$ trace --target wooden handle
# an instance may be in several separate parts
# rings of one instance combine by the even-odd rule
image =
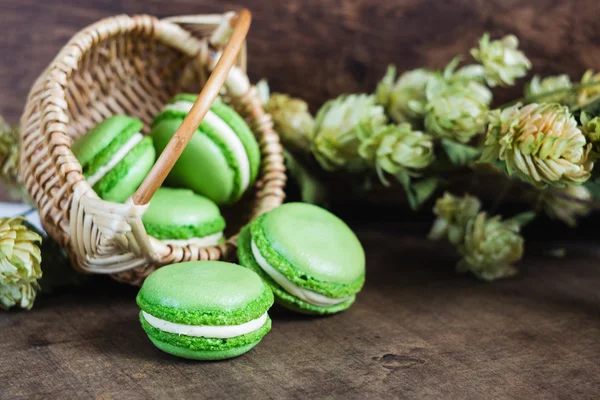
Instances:
[[[237,58],[238,54],[242,47],[247,35],[251,21],[251,13],[243,8],[231,21],[233,32],[218,62],[200,93],[198,98],[189,112],[161,154],[151,170],[133,196],[133,202],[137,205],[143,205],[147,204],[164,181],[212,105],[217,96]]]

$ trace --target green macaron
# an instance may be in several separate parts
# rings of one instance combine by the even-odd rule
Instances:
[[[208,247],[217,245],[223,237],[223,231],[226,224],[217,205],[207,198],[196,194],[190,190],[162,187],[153,195],[148,208],[142,219],[146,232],[150,235],[169,244],[175,244],[183,246],[194,244],[201,247]]]
[[[260,164],[260,151],[255,137],[243,118],[231,108],[217,99],[211,108],[174,166],[167,179],[171,185],[186,187],[209,198],[218,204],[230,204],[238,200],[256,179]],[[172,99],[153,121],[151,133],[157,153],[162,152],[195,102],[197,96],[189,94],[181,94]]]
[[[123,115],[115,115],[103,121],[86,134],[77,139],[70,148],[81,164],[83,175],[101,199],[120,203],[124,202],[135,192],[154,164],[156,153],[150,137],[144,137],[141,132],[144,123],[134,118]]]
[[[161,350],[180,357],[202,360],[219,360],[238,356],[252,349],[271,330],[271,321],[267,313],[273,302],[273,294],[256,273],[235,264],[216,261],[197,261],[170,265],[160,268],[151,274],[145,281],[137,296],[137,303],[141,309],[140,316],[141,325],[151,341]]]
[[[329,212],[316,206],[303,203],[287,203],[259,217],[243,229],[238,241],[238,254],[240,263],[258,273],[272,289],[277,302],[289,308],[300,312],[312,314],[331,314],[347,309],[353,303],[365,280],[365,258],[364,251],[357,237],[343,221]]]

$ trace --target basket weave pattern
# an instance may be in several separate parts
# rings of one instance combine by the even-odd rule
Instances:
[[[209,35],[227,15],[207,17],[200,28],[187,30],[173,22],[146,16],[119,16],[103,20],[79,32],[61,51],[35,83],[30,93],[22,119],[20,175],[39,211],[42,223],[48,234],[68,250],[75,267],[86,272],[113,274],[116,279],[139,285],[146,276],[159,266],[181,261],[231,258],[235,252],[237,235],[230,237],[224,244],[210,248],[167,245],[147,235],[140,219],[148,205],[118,204],[100,200],[83,176],[81,166],[70,150],[72,141],[112,114],[125,114],[141,119],[145,125],[143,133],[148,133],[152,119],[174,94],[184,91],[198,92],[208,75],[210,62],[218,51],[209,45]],[[228,90],[230,104],[247,120],[258,140],[262,157],[261,171],[254,193],[254,199],[248,214],[251,219],[282,204],[286,179],[281,146],[269,115],[264,112],[254,87],[250,86],[243,94],[237,95],[235,90]],[[245,54],[243,50],[238,60],[237,73],[245,73]]]

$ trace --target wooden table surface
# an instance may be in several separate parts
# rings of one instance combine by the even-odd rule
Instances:
[[[231,361],[202,363],[176,359],[155,349],[145,337],[137,320],[136,289],[99,277],[81,287],[38,299],[33,311],[0,313],[0,399],[277,398],[536,398],[591,399],[600,397],[600,273],[595,224],[587,223],[590,234],[574,234],[557,223],[537,230],[538,241],[529,241],[519,277],[490,284],[453,274],[454,257],[450,248],[425,240],[426,224],[401,221],[369,222],[364,218],[350,218],[367,252],[367,284],[352,309],[329,318],[309,318],[272,308],[273,330],[252,352]],[[600,8],[595,0],[572,2],[541,0],[519,1],[353,0],[315,0],[219,2],[203,0],[137,1],[81,1],[0,0],[2,35],[0,42],[0,113],[16,123],[33,80],[75,31],[103,17],[123,12],[163,15],[218,12],[244,4],[255,13],[250,36],[250,72],[253,79],[267,75],[275,88],[308,98],[313,108],[338,93],[372,89],[390,61],[405,69],[425,64],[441,66],[454,54],[466,52],[482,31],[517,33],[540,73],[568,72],[575,79],[587,68],[600,65],[598,46]],[[551,258],[547,251],[559,247],[568,250],[565,258]]]

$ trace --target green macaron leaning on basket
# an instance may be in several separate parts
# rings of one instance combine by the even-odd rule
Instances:
[[[364,251],[357,237],[343,221],[328,211],[313,205],[302,203],[287,203],[259,217],[243,229],[238,241],[238,255],[240,264],[258,273],[273,290],[276,301],[286,307],[302,313],[313,314],[330,314],[345,310],[352,305],[365,280],[365,258]]]

